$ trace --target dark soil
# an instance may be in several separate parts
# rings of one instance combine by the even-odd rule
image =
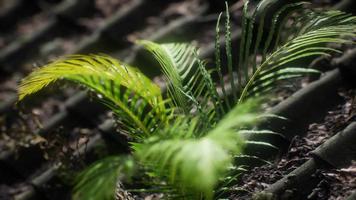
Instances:
[[[304,163],[312,156],[311,152],[316,149],[319,145],[323,144],[326,140],[345,128],[350,122],[355,121],[356,113],[356,89],[351,90],[343,89],[339,93],[345,100],[345,102],[329,112],[322,122],[311,124],[305,137],[295,137],[292,141],[286,155],[276,162],[270,165],[266,165],[252,169],[252,171],[242,177],[241,182],[234,189],[235,193],[231,195],[231,199],[250,199],[254,193],[262,191],[270,185],[274,183]],[[349,167],[344,169],[318,170],[313,176],[321,178],[316,187],[304,199],[317,200],[340,200],[350,195],[352,191],[356,189],[356,163],[354,163]]]

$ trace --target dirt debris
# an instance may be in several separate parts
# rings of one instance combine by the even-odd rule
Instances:
[[[350,122],[355,120],[356,102],[355,89],[341,89],[339,95],[345,99],[344,103],[339,105],[334,109],[328,112],[323,121],[319,123],[314,123],[310,125],[306,137],[296,136],[292,141],[288,150],[287,154],[282,157],[279,161],[271,165],[267,165],[260,167],[254,168],[250,173],[243,176],[240,183],[232,189],[235,191],[233,195],[231,195],[231,199],[240,199],[238,200],[251,199],[252,195],[256,192],[262,191],[269,186],[285,176],[311,158],[311,152],[328,139],[338,132],[344,129]],[[318,170],[313,176],[317,177],[321,180],[308,196],[305,198],[312,200],[340,200],[346,198],[354,190],[356,190],[356,164],[355,161],[352,165],[344,169]]]

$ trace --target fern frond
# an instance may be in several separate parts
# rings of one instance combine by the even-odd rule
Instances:
[[[166,165],[170,175],[170,181],[177,184],[184,189],[188,189],[194,191],[199,194],[200,191],[205,194],[208,198],[212,197],[214,187],[218,179],[225,170],[225,167],[229,165],[230,161],[230,157],[227,150],[218,142],[208,137],[196,140],[191,139],[187,140],[170,140],[162,141],[156,144],[150,145],[145,152],[147,155],[142,156],[142,159],[149,163],[160,162],[161,165]],[[229,138],[229,141],[236,141],[236,138],[233,138],[232,135],[221,135],[221,137]],[[168,159],[168,155],[172,157]],[[164,155],[164,160],[161,156]],[[233,145],[237,145],[235,142]]]
[[[245,1],[243,9],[242,22],[241,26],[242,30],[241,37],[239,52],[239,63],[237,67],[237,71],[239,83],[239,89],[242,90],[243,86],[243,80],[247,79],[248,78],[243,76],[244,71],[246,73],[248,72],[244,69],[245,63],[245,62],[243,58],[245,57],[245,48],[247,35],[248,19],[248,9],[249,1]]]
[[[303,22],[296,32],[282,40],[281,35],[285,33],[286,23],[292,14],[304,8],[305,2],[289,3],[283,3],[272,16],[272,20],[267,18],[268,9],[277,0],[261,0],[251,15],[248,15],[248,9],[249,1],[245,1],[245,5],[243,11],[242,26],[242,30],[239,53],[239,64],[236,69],[237,75],[237,91],[233,89],[230,91],[240,96],[237,104],[244,103],[247,99],[261,95],[275,88],[277,82],[283,80],[300,77],[312,73],[321,73],[315,70],[304,68],[304,66],[296,62],[306,58],[322,55],[328,55],[332,52],[338,53],[341,51],[325,46],[329,43],[346,43],[351,42],[356,35],[356,24],[355,18],[347,14],[337,11],[324,12],[320,13],[305,9],[302,16],[297,17],[297,22]],[[265,142],[266,137],[283,137],[283,135],[266,130],[240,130],[239,133],[244,140],[245,147],[244,148],[249,155],[241,155],[235,156],[234,165],[253,165],[253,163],[257,163],[261,164],[267,162],[248,151],[256,148],[274,152],[279,149],[270,143]],[[233,177],[238,176],[241,172],[232,170],[229,174]],[[216,55],[217,64],[221,63],[221,57]],[[228,71],[227,76],[232,77],[233,72]],[[228,23],[226,23],[226,31],[230,32]],[[261,63],[257,63],[258,57],[261,57]],[[220,49],[220,44],[216,43],[216,48]],[[221,70],[221,66],[216,66],[217,70]],[[233,182],[232,178],[227,182]],[[229,70],[229,65],[225,67]],[[217,26],[216,30],[220,30]]]
[[[238,103],[236,96],[240,96],[243,89],[250,79],[252,75],[257,69],[257,58],[259,56],[259,51],[266,51],[270,50],[271,43],[274,41],[273,36],[279,37],[279,33],[277,29],[283,27],[284,20],[288,19],[288,15],[285,13],[290,13],[301,8],[305,3],[300,2],[296,3],[291,3],[284,5],[274,14],[272,20],[268,21],[267,16],[268,8],[278,1],[274,0],[264,0],[259,2],[256,8],[250,15],[249,12],[249,1],[245,1],[243,11],[241,30],[242,30],[239,50],[238,65],[234,68],[236,69],[237,77],[233,76],[235,72],[231,70],[232,61],[231,60],[231,52],[229,35],[231,34],[228,9],[227,7],[226,11],[225,36],[226,40],[227,68],[228,72],[227,76],[230,78],[231,90],[231,94],[234,98],[233,104]],[[226,91],[224,91],[225,87],[221,77],[221,69],[220,65],[221,61],[220,48],[220,43],[216,41],[216,69],[220,77],[220,84],[223,90],[223,98],[227,105],[230,103],[227,97]],[[219,17],[216,29],[217,33],[217,39],[219,39],[219,25],[220,19]],[[264,30],[270,30],[267,34]],[[263,41],[263,37],[268,38]],[[262,59],[264,59],[264,55],[262,53]],[[236,83],[233,79],[237,78]]]
[[[34,71],[22,81],[19,87],[19,101],[25,97],[38,91],[57,81],[68,80],[83,85],[92,90],[99,95],[104,104],[110,107],[128,127],[138,135],[143,134],[147,136],[161,123],[167,122],[168,112],[165,106],[165,102],[162,97],[160,88],[149,79],[136,69],[128,66],[108,56],[102,55],[91,55],[87,56],[81,55],[73,55],[60,59]]]
[[[237,99],[237,89],[235,83],[233,69],[232,54],[231,33],[230,16],[228,7],[228,3],[226,2],[226,16],[225,29],[226,27],[225,34],[225,47],[227,59],[227,67],[230,79],[230,81],[233,97],[233,99],[236,103]]]
[[[147,41],[139,41],[140,45],[141,44],[152,53],[160,64],[163,72],[167,77],[170,82],[169,89],[171,95],[177,106],[183,108],[185,113],[189,113],[191,108],[188,103],[190,98],[194,98],[189,93],[185,93],[185,89],[183,83],[183,79],[185,79],[187,75],[196,61],[194,57],[192,57],[193,51],[193,47],[185,44],[171,44],[161,45],[153,42]]]
[[[169,81],[169,93],[176,104],[177,108],[182,108],[185,114],[189,114],[194,109],[196,109],[203,120],[215,119],[215,116],[218,109],[222,110],[217,91],[210,75],[205,68],[205,63],[198,58],[197,50],[194,46],[187,44],[177,44],[173,43],[167,44],[159,44],[148,41],[139,41],[144,47],[152,53],[160,64],[163,72]],[[213,102],[214,107],[209,106],[209,102]],[[214,116],[207,116],[207,113],[209,113]]]
[[[322,55],[327,56],[332,52],[338,52],[336,49],[324,47],[328,43],[344,43],[351,42],[355,34],[355,17],[338,11],[318,12],[306,9],[302,10],[304,16],[295,17],[296,21],[300,22],[301,26],[298,31],[287,37],[287,40],[281,40],[281,35],[286,27],[285,24],[292,14],[304,8],[308,3],[305,2],[287,3],[282,2],[280,6],[273,15],[271,19],[266,18],[269,8],[278,1],[263,0],[259,2],[257,6],[249,16],[248,9],[249,1],[245,1],[242,20],[242,30],[240,44],[238,65],[236,70],[237,74],[237,88],[232,86],[231,92],[233,96],[239,95],[239,102],[242,102],[245,98],[263,94],[272,89],[278,81],[304,76],[305,74],[318,73],[317,71],[309,69],[303,69],[304,66],[295,66],[296,62],[303,59]],[[230,33],[229,16],[228,11],[226,14],[226,40],[229,41],[228,37]],[[227,52],[227,62],[228,76],[233,78],[233,73],[230,69],[230,58],[231,52]],[[216,55],[216,63],[220,65],[221,61],[220,55]],[[216,41],[216,49],[220,53],[220,44]],[[262,62],[258,65],[257,60],[260,55]],[[217,66],[218,74],[222,67]],[[227,49],[229,49],[229,44],[227,43]],[[219,31],[218,26],[215,30]],[[222,95],[226,96],[226,92]],[[223,90],[226,87],[222,86]]]
[[[332,48],[325,47],[326,44],[331,43],[348,43],[352,42],[352,38],[356,36],[356,18],[338,11],[330,11],[319,15],[316,13],[309,14],[315,18],[308,21],[310,22],[301,27],[302,31],[297,35],[280,46],[274,51],[267,55],[265,60],[256,68],[243,90],[240,97],[239,102],[243,101],[244,99],[254,95],[263,93],[271,89],[277,81],[297,77],[309,73],[318,73],[314,70],[288,66],[296,63],[296,61],[311,57],[319,56],[323,55],[328,57],[330,52],[340,52]],[[269,38],[266,45],[268,46],[270,42]],[[293,5],[298,6],[298,4]]]
[[[215,31],[216,31],[215,44],[215,66],[217,74],[218,74],[220,87],[222,88],[222,93],[223,99],[226,105],[229,110],[231,109],[231,107],[226,90],[225,83],[224,85],[224,80],[222,70],[221,60],[220,41],[220,24],[222,13],[220,13],[218,17],[218,18]]]
[[[114,199],[115,195],[115,186],[118,179],[131,176],[133,173],[134,168],[134,164],[133,159],[129,157],[112,156],[101,160],[97,161],[91,165],[86,169],[78,174],[75,180],[75,184],[73,196],[73,199],[78,200],[84,199],[89,200],[96,200],[100,199],[105,200],[110,200]]]
[[[190,119],[183,119],[179,120],[165,130],[158,136],[151,138],[147,144],[134,144],[134,148],[137,156],[143,163],[155,164],[153,168],[160,171],[160,174],[166,174],[169,181],[175,184],[179,188],[183,190],[195,191],[195,194],[203,194],[207,199],[211,199],[216,185],[222,176],[232,164],[232,156],[240,153],[245,143],[242,137],[235,131],[257,121],[257,114],[252,112],[257,105],[256,101],[249,101],[244,104],[237,106],[218,123],[215,128],[205,134],[198,134],[193,132],[201,131],[197,125],[198,118]]]
[[[250,137],[254,135],[271,135],[278,136],[282,138],[286,138],[285,137],[283,134],[268,130],[242,130],[238,131],[238,133],[245,136],[246,137]]]

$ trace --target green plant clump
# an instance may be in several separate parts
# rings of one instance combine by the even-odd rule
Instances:
[[[274,89],[278,81],[299,77],[312,73],[320,73],[316,70],[305,68],[306,60],[319,56],[327,56],[331,53],[340,51],[326,45],[330,43],[351,43],[356,31],[356,17],[337,11],[312,11],[305,2],[290,3],[274,0],[261,0],[253,11],[249,13],[249,1],[245,1],[243,12],[241,37],[238,49],[232,49],[230,22],[228,8],[225,17],[225,48],[222,53],[220,38],[220,23],[222,15],[220,14],[216,28],[215,67],[209,67],[205,61],[199,58],[199,50],[190,44],[159,44],[149,41],[137,41],[152,54],[159,63],[167,81],[167,91],[163,95],[160,87],[135,68],[105,55],[72,55],[55,61],[34,71],[22,81],[19,87],[19,100],[40,90],[58,81],[68,81],[82,85],[98,95],[100,101],[110,108],[122,126],[122,130],[129,134],[132,154],[124,156],[113,156],[96,162],[78,176],[73,195],[75,199],[114,199],[115,183],[120,175],[129,171],[136,180],[143,179],[138,191],[154,191],[165,194],[167,199],[214,199],[223,197],[229,186],[235,184],[238,177],[248,169],[249,165],[239,165],[241,159],[266,161],[253,155],[244,154],[244,149],[249,146],[273,149],[277,148],[267,142],[248,139],[253,134],[284,134],[255,129],[257,121],[267,116],[261,114],[259,107],[261,100],[258,96],[264,95]],[[238,62],[233,64],[232,50],[239,51]],[[273,14],[267,12],[271,6],[280,3],[279,7]],[[226,54],[226,65],[222,66],[222,54]],[[227,71],[226,77],[223,71]]]

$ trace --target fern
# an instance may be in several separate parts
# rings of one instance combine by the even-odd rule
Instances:
[[[324,47],[326,44],[331,42],[336,43],[345,43],[350,42],[350,38],[355,37],[355,33],[356,21],[354,17],[348,18],[341,20],[339,14],[342,12],[327,12],[325,17],[319,18],[316,23],[315,21],[310,22],[320,24],[317,26],[313,26],[302,32],[281,46],[277,48],[274,52],[267,56],[265,61],[256,69],[243,90],[239,101],[241,101],[252,93],[253,94],[252,90],[256,90],[256,88],[261,87],[258,93],[261,93],[269,90],[271,85],[273,85],[276,81],[285,79],[291,76],[302,75],[308,73],[317,73],[315,70],[295,67],[285,67],[294,63],[298,60],[313,56],[330,56],[329,52],[341,52],[335,49]],[[345,39],[339,39],[340,35],[346,37]],[[346,21],[352,23],[345,24]],[[305,26],[310,26],[310,24],[306,24]],[[338,21],[334,19],[338,17]],[[262,87],[259,83],[263,83]]]
[[[115,186],[118,179],[124,177],[122,176],[130,177],[134,170],[133,161],[130,157],[111,156],[101,160],[93,164],[79,174],[76,178],[76,185],[74,191],[73,199],[98,200],[96,199],[109,200],[114,198],[115,192]]]
[[[218,109],[222,110],[216,88],[208,72],[206,71],[204,62],[199,59],[198,56],[197,50],[194,46],[186,44],[158,44],[148,41],[140,41],[139,43],[145,46],[145,48],[153,54],[160,64],[163,72],[169,81],[169,93],[171,97],[175,102],[177,107],[182,109],[185,114],[189,114],[194,109],[196,109],[199,115],[205,122],[214,123],[215,115],[219,113]],[[207,104],[211,101],[214,106],[212,107]]]
[[[289,36],[289,40],[279,44],[279,36],[283,29],[283,24],[289,15],[295,11],[300,9],[305,3],[302,2],[284,5],[277,11],[270,23],[272,28],[266,33],[263,32],[263,25],[269,20],[265,18],[266,13],[266,9],[260,11],[260,7],[268,8],[272,1],[261,1],[253,13],[251,19],[246,21],[248,0],[245,2],[243,26],[249,27],[243,29],[240,49],[239,64],[237,72],[239,74],[240,84],[239,88],[243,88],[241,92],[237,91],[232,91],[240,94],[238,102],[242,102],[245,98],[263,94],[271,90],[277,81],[298,77],[312,73],[319,73],[315,70],[298,67],[290,67],[298,61],[309,57],[322,56],[329,56],[331,52],[341,52],[335,49],[324,46],[328,43],[350,43],[355,35],[356,18],[338,11],[330,11],[321,13],[311,12],[306,13],[307,17],[303,19],[308,23],[304,23],[297,34]],[[257,56],[263,57],[262,63],[256,66]],[[277,38],[274,46],[270,48],[273,36]],[[268,35],[267,40],[263,43],[261,39],[263,35]],[[258,47],[263,47],[262,55],[258,55]],[[252,37],[256,37],[255,45],[252,45]],[[261,16],[259,19],[259,26],[256,22],[256,16]],[[280,17],[283,13],[286,17]],[[273,49],[269,53],[268,49]],[[252,32],[256,29],[257,33]],[[278,31],[274,30],[278,27]]]
[[[168,127],[153,138],[147,144],[134,144],[134,148],[137,155],[144,163],[153,164],[160,174],[166,174],[170,181],[183,188],[183,190],[196,191],[190,195],[200,196],[198,195],[203,192],[205,197],[210,198],[213,196],[213,192],[218,180],[231,164],[231,153],[240,154],[245,142],[243,138],[235,131],[245,126],[256,123],[257,119],[257,115],[251,111],[256,107],[256,101],[249,101],[243,105],[236,107],[232,110],[212,129],[206,133],[202,133],[197,125],[198,119],[196,118],[191,119],[181,118],[171,126]]]
[[[227,56],[227,66],[223,67],[220,46],[220,31],[221,13],[219,16],[216,28],[216,63],[213,71],[218,74],[219,81],[213,80],[204,61],[200,59],[197,48],[189,44],[159,44],[148,41],[139,41],[157,60],[168,82],[168,98],[164,99],[158,86],[146,77],[137,69],[126,65],[108,56],[100,55],[75,55],[60,59],[34,71],[21,82],[19,89],[19,101],[55,82],[65,80],[79,84],[99,95],[99,100],[113,110],[133,140],[131,144],[134,163],[142,170],[150,174],[149,180],[168,188],[168,196],[183,199],[212,199],[218,195],[223,195],[229,185],[234,184],[239,176],[255,163],[269,163],[253,153],[246,154],[245,150],[252,145],[275,151],[279,149],[261,139],[250,139],[274,136],[283,137],[283,133],[275,133],[268,130],[254,130],[254,126],[262,116],[256,111],[260,101],[254,99],[271,91],[279,81],[300,77],[306,74],[320,72],[306,68],[300,63],[308,58],[340,51],[327,46],[328,43],[350,43],[356,32],[356,18],[338,11],[318,12],[305,9],[306,3],[283,3],[269,19],[267,16],[268,10],[277,0],[263,0],[249,13],[249,1],[245,1],[245,6],[243,10],[242,27],[238,64],[234,67],[231,43],[231,27],[227,8],[225,27],[225,52]],[[77,198],[107,199],[112,197],[112,187],[100,190],[100,181],[107,178],[110,185],[119,174],[122,165],[119,160],[111,159],[98,162],[79,175],[75,192]],[[303,16],[293,15],[299,31],[284,36],[289,30],[285,23],[295,11],[303,12]],[[225,85],[223,75],[224,67],[230,80]],[[102,171],[106,172],[101,176],[95,176]],[[85,197],[87,190],[93,191]],[[223,91],[218,94],[218,86]]]
[[[162,123],[166,122],[169,115],[169,110],[165,108],[166,101],[163,100],[160,88],[136,69],[128,66],[108,56],[102,55],[92,55],[88,56],[80,55],[74,55],[56,61],[34,71],[22,81],[19,87],[19,100],[21,100],[26,96],[36,92],[53,83],[65,79],[83,85],[92,90],[99,95],[99,99],[106,105],[123,121],[129,131],[133,133],[132,135],[137,137],[148,136],[152,133],[154,129]]]

